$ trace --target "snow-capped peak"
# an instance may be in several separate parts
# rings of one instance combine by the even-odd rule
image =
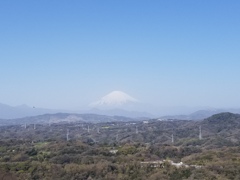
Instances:
[[[121,91],[114,91],[110,93],[103,97],[98,101],[91,103],[90,106],[93,107],[109,106],[114,107],[123,105],[129,103],[133,102],[137,102],[138,100],[125,93]]]

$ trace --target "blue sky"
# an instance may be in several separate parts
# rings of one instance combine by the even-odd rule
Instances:
[[[141,0],[124,0],[118,1],[106,0],[102,1],[94,0],[83,1],[79,0],[43,0],[39,1],[21,0],[1,0],[0,8],[0,102],[11,105],[27,104],[31,106],[51,108],[80,109],[104,95],[114,90],[120,90],[125,92],[145,103],[152,104],[157,107],[174,106],[186,106],[235,107],[240,108],[240,79],[240,10],[240,1],[236,0],[227,1],[223,0],[182,0],[172,0],[168,1],[158,0],[145,1]]]

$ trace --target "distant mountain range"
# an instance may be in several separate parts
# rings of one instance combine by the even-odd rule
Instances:
[[[29,116],[34,116],[44,114],[50,113],[54,113],[61,112],[60,110],[53,110],[41,108],[30,107],[26,105],[14,106],[10,106],[5,104],[1,104],[0,102],[0,119],[11,119],[24,117]]]
[[[130,111],[122,109],[115,109],[103,110],[95,108],[84,112],[83,113],[97,114],[101,115],[116,116],[123,116],[133,118],[143,119],[150,118],[154,117],[155,116],[151,114],[146,112],[134,111]]]
[[[95,123],[104,122],[129,121],[135,121],[140,120],[135,118],[131,118],[120,116],[111,116],[92,114],[83,114],[63,113],[57,113],[55,114],[47,114],[35,116],[31,116],[22,118],[10,119],[0,119],[0,125],[8,125],[27,124],[43,124],[62,123],[69,123],[78,122]]]
[[[34,107],[30,107],[26,105],[15,106],[11,106],[3,104],[0,103],[0,119],[10,119],[21,118],[30,116],[34,116],[46,114],[66,113],[83,114],[95,114],[111,116],[124,116],[134,118],[144,118],[144,119],[153,117],[153,115],[149,113],[145,112],[141,112],[129,110],[121,109],[113,108],[115,109],[103,109],[93,108],[88,110],[82,111],[81,110],[77,111],[59,110],[40,108]]]
[[[30,107],[26,105],[15,106],[11,106],[3,104],[0,103],[0,119],[12,119],[28,117],[33,116],[37,116],[47,114],[67,113],[70,114],[94,114],[110,116],[123,116],[135,119],[135,118],[140,119],[148,119],[155,118],[157,117],[147,112],[121,109],[121,107],[123,102],[128,102],[127,98],[128,99],[132,99],[127,96],[128,95],[123,94],[120,92],[113,92],[113,93],[102,99],[109,100],[110,95],[110,99],[114,99],[115,98],[119,100],[117,100],[121,105],[121,106],[117,106],[120,108],[114,108],[110,109],[110,108],[106,109],[94,108],[88,110],[82,111],[75,111],[59,110],[49,109],[34,107]],[[166,119],[189,120],[201,120],[209,117],[215,114],[221,113],[224,112],[228,112],[240,114],[240,109],[207,109],[205,110],[200,110],[190,114],[186,115],[161,116],[159,119],[166,120]],[[111,103],[116,101],[115,101],[111,101]]]
[[[209,117],[215,114],[226,112],[236,113],[238,114],[240,113],[240,109],[210,109],[208,110],[200,110],[195,112],[188,115],[181,115],[167,116],[163,116],[159,118],[162,119],[168,119],[185,120],[201,120]]]

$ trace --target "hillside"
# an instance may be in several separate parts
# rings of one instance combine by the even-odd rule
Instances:
[[[0,126],[0,133],[1,144],[0,151],[0,172],[14,179],[52,179],[145,179],[153,180],[162,179],[234,179],[240,171],[240,156],[239,151],[240,139],[239,128],[240,115],[229,113],[221,113],[210,117],[201,121],[180,120],[172,121],[160,121],[156,119],[141,121],[133,121],[119,117],[111,117],[88,114],[86,115],[60,114],[46,115],[34,117],[29,117],[24,121],[41,122],[41,120],[58,119],[53,124],[27,124],[27,126],[17,125]],[[199,139],[199,126],[202,130],[202,139]],[[97,117],[102,122],[96,122]],[[77,122],[73,118],[79,118]],[[23,123],[24,119],[18,119]],[[72,117],[72,121],[65,121],[71,119]]]
[[[54,114],[47,114],[35,116],[26,117],[22,118],[12,119],[4,119],[0,120],[0,125],[9,125],[28,124],[38,124],[65,123],[84,122],[94,123],[105,122],[124,121],[135,121],[138,119],[119,116],[110,116],[94,114],[82,114],[64,113],[58,113]]]
[[[180,115],[166,116],[162,116],[161,119],[166,119],[183,120],[202,120],[210,117],[216,114],[220,114],[226,112],[236,113],[240,113],[240,110],[238,109],[210,109],[208,110],[199,110],[190,114],[186,115]]]

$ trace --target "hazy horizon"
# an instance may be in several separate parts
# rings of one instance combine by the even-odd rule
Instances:
[[[62,109],[73,110],[82,109],[109,93],[115,90],[123,91],[141,102],[157,109],[171,107],[183,107],[196,108],[201,107],[224,108],[240,108],[240,84],[238,79],[240,75],[239,69],[240,65],[240,26],[239,22],[240,16],[240,2],[235,0],[228,2],[220,0],[206,1],[193,1],[189,0],[183,1],[125,1],[61,1],[57,0],[49,1],[45,0],[39,1],[12,1],[0,1],[0,20],[1,24],[0,33],[0,103],[16,106],[23,104],[30,106],[54,109]]]

